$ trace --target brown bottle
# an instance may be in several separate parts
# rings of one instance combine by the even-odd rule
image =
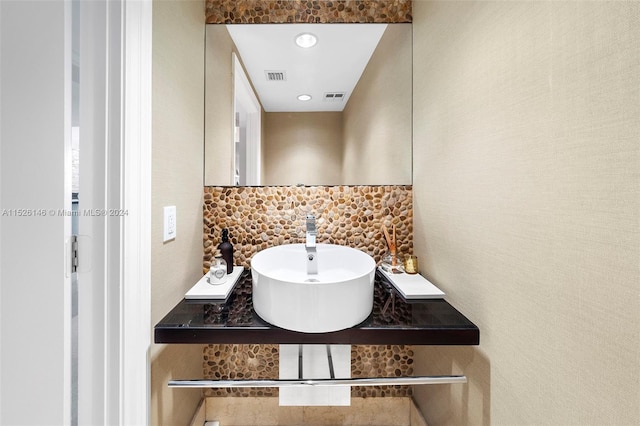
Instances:
[[[228,229],[224,228],[222,231],[222,241],[218,247],[222,256],[225,261],[227,265],[227,274],[231,274],[234,268],[233,257],[233,245],[229,242],[229,238]]]

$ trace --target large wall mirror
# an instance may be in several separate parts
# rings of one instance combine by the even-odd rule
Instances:
[[[206,28],[205,89],[205,185],[376,185],[385,184],[410,185],[412,177],[412,24],[211,24]]]

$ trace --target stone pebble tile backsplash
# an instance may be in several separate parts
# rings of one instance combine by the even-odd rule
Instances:
[[[383,223],[391,231],[395,225],[399,255],[413,253],[413,211],[411,186],[384,185],[380,186],[290,186],[256,187],[204,187],[203,273],[207,272],[216,250],[221,241],[221,232],[223,228],[229,229],[231,242],[234,247],[234,263],[249,269],[251,256],[261,250],[282,244],[305,243],[306,213],[313,212],[317,219],[317,242],[345,245],[359,249],[369,254],[378,262],[388,252],[382,229]]]

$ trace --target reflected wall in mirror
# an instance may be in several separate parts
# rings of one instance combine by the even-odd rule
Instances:
[[[208,186],[245,185],[374,185],[387,184],[410,185],[412,176],[412,67],[411,24],[267,24],[233,25],[211,24],[206,28],[205,159],[204,185]],[[246,173],[239,166],[252,163],[239,158],[236,162],[236,146],[249,142],[244,139],[247,132],[237,110],[237,101],[234,92],[234,70],[232,54],[236,54],[260,105],[259,147],[251,148],[261,156],[252,162],[259,175],[248,181],[241,176]],[[311,33],[317,36],[317,45],[305,49],[295,45],[295,37],[302,33]],[[311,100],[301,101],[296,98],[302,94],[311,95]]]

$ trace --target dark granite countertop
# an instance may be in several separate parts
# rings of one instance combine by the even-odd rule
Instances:
[[[380,273],[376,271],[373,311],[363,323],[349,329],[327,333],[302,333],[285,330],[266,323],[252,309],[252,283],[250,271],[245,269],[235,288],[226,301],[204,300],[181,300],[155,327],[155,343],[189,343],[206,344],[210,343],[265,344],[358,344],[469,345],[479,345],[479,328],[443,299],[419,300],[408,301],[402,298]]]

